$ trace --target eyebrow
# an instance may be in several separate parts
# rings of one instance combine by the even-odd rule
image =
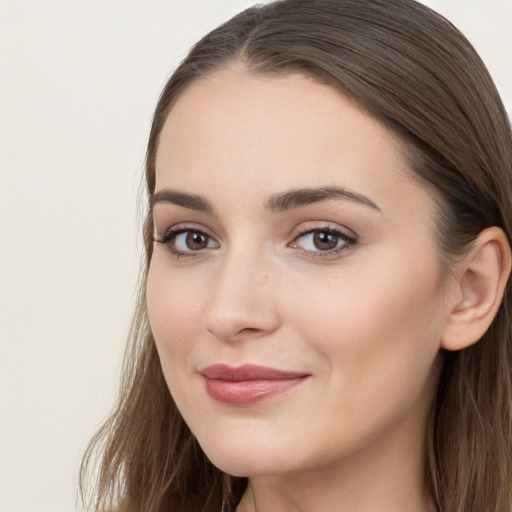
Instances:
[[[345,188],[335,187],[320,187],[318,188],[306,188],[293,190],[273,195],[265,204],[265,208],[275,213],[298,208],[311,204],[334,199],[342,199],[354,202],[363,205],[380,212],[382,211],[372,200],[365,196]],[[168,189],[162,189],[154,194],[150,201],[151,210],[157,203],[171,203],[186,208],[207,213],[213,213],[214,209],[211,203],[203,197],[198,195],[185,193]]]
[[[280,212],[332,199],[342,199],[351,201],[371,208],[377,211],[381,212],[381,210],[372,200],[365,196],[345,188],[333,187],[322,187],[318,188],[307,188],[294,190],[274,195],[270,199],[265,206],[272,212]]]
[[[198,195],[184,193],[168,189],[162,189],[153,195],[150,200],[150,206],[152,210],[156,203],[171,203],[182,207],[207,213],[213,213],[213,207],[209,201]]]

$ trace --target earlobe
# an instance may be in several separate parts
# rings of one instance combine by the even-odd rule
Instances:
[[[471,249],[464,259],[457,264],[456,275],[457,299],[451,308],[442,332],[441,345],[444,349],[452,351],[463,349],[479,341],[491,324],[497,312],[502,299],[511,268],[511,250],[504,232],[499,227],[492,227],[484,230],[480,233]]]

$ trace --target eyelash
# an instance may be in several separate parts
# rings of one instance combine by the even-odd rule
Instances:
[[[296,241],[308,235],[316,233],[322,233],[336,237],[339,240],[336,242],[343,241],[340,245],[332,249],[324,250],[310,250],[299,247],[306,256],[318,258],[330,258],[334,257],[343,251],[355,246],[357,243],[357,238],[346,233],[338,228],[334,228],[329,226],[325,226],[320,228],[306,229],[300,232],[288,246],[297,247]]]
[[[294,248],[299,248],[307,257],[322,257],[327,258],[336,256],[340,252],[356,245],[358,241],[356,237],[349,235],[338,228],[328,226],[323,227],[303,230],[298,234],[288,246]],[[161,236],[154,238],[154,242],[167,246],[170,251],[176,258],[201,256],[209,247],[195,251],[194,250],[184,251],[176,249],[173,243],[180,234],[186,233],[199,235],[206,238],[208,245],[212,240],[218,247],[218,243],[212,237],[200,229],[189,227],[182,227],[178,228],[171,228]],[[300,239],[306,236],[315,233],[323,233],[334,237],[343,242],[339,246],[332,249],[324,250],[310,250],[299,247],[296,242]]]
[[[154,242],[167,246],[171,253],[177,258],[186,257],[196,257],[202,254],[205,250],[192,251],[194,250],[186,251],[182,251],[175,248],[173,243],[180,234],[187,233],[191,233],[200,235],[204,237],[209,241],[214,239],[205,232],[197,228],[188,227],[181,227],[179,228],[171,228],[161,236],[157,237],[154,237]]]

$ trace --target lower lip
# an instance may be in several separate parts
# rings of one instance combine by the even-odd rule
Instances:
[[[302,377],[284,379],[233,381],[229,381],[214,379],[206,379],[206,389],[211,398],[223,404],[240,406],[253,404],[267,399],[287,391],[304,381],[308,377],[304,376]]]

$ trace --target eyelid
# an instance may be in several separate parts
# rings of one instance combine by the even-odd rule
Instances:
[[[286,245],[291,248],[300,251],[305,255],[309,257],[335,258],[340,252],[348,250],[353,247],[358,243],[358,237],[353,231],[334,223],[326,222],[311,221],[303,223],[297,228],[292,240]],[[183,222],[173,225],[169,228],[161,235],[155,234],[153,237],[154,242],[167,246],[168,250],[176,257],[180,257],[184,256],[195,257],[201,256],[205,253],[220,247],[217,237],[211,234],[209,229],[200,224]],[[305,237],[320,232],[325,232],[339,239],[339,243],[334,247],[325,249],[321,248],[310,248],[304,247],[300,240]],[[187,232],[203,234],[208,239],[206,247],[197,249],[191,248],[188,245],[188,250],[178,249],[174,242],[179,235]]]
[[[180,223],[172,226],[165,231],[162,235],[155,234],[153,237],[153,241],[162,245],[165,245],[172,254],[176,257],[197,257],[202,255],[209,250],[218,248],[220,245],[215,236],[211,235],[205,227],[195,224]],[[180,235],[187,232],[198,233],[208,238],[208,244],[206,248],[195,250],[181,250],[174,247],[172,243]],[[215,244],[214,248],[209,245],[212,240]]]
[[[294,236],[292,241],[288,245],[289,247],[300,250],[307,256],[318,257],[331,258],[337,255],[341,252],[349,249],[358,243],[358,236],[350,230],[341,227],[341,226],[330,223],[319,225],[316,223],[307,226],[299,230],[299,232]],[[343,243],[331,249],[321,250],[323,249],[307,249],[299,245],[297,241],[307,236],[318,232],[323,232],[331,234],[339,238]]]
[[[161,231],[162,234],[159,234],[160,230],[157,229],[155,223],[155,232],[153,236],[153,240],[162,239],[170,234],[174,234],[178,232],[193,231],[203,233],[208,236],[212,238],[217,239],[216,238],[207,227],[202,224],[193,222],[181,222],[174,224],[170,225]]]

